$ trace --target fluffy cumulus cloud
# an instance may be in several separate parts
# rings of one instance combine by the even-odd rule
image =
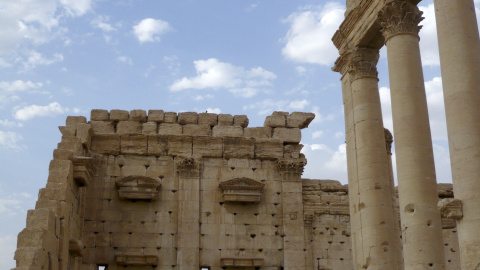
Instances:
[[[0,148],[9,149],[17,149],[21,146],[19,146],[19,142],[22,138],[21,135],[18,134],[14,132],[8,131],[4,131],[0,130]],[[1,205],[0,207],[1,209]]]
[[[276,78],[275,74],[260,67],[256,67],[246,71],[243,67],[236,66],[229,63],[222,62],[214,58],[211,58],[206,60],[200,60],[194,61],[194,64],[197,75],[194,77],[184,77],[173,83],[170,87],[170,91],[179,91],[187,89],[205,89],[207,88],[216,90],[221,89],[227,89],[235,95],[248,98],[256,95],[260,90],[269,88],[272,84],[272,81]]]
[[[53,116],[66,113],[71,111],[78,112],[78,109],[71,109],[67,107],[62,107],[58,102],[54,102],[44,106],[38,105],[34,105],[26,106],[22,108],[17,108],[14,113],[14,117],[16,120],[25,121],[37,117]]]
[[[96,18],[91,21],[92,26],[101,30],[105,32],[109,32],[117,30],[112,26],[112,25],[108,23],[109,19],[109,17],[105,16],[97,16]]]
[[[329,2],[322,6],[307,6],[289,16],[285,22],[290,24],[290,28],[284,38],[286,44],[282,50],[282,54],[287,58],[296,62],[316,64],[331,66],[338,55],[338,51],[332,43],[331,38],[343,20],[345,10],[343,6],[336,2]]]
[[[139,22],[137,25],[133,26],[133,30],[135,35],[140,43],[149,42],[160,41],[160,36],[165,33],[171,30],[171,27],[168,22],[157,19],[150,18],[146,18]]]
[[[302,177],[316,179],[320,174],[323,179],[333,179],[341,181],[343,184],[347,184],[346,150],[346,145],[344,144],[339,145],[336,149],[332,149],[323,144],[306,144],[302,150],[302,151],[309,160]]]
[[[0,104],[12,102],[20,99],[19,93],[23,92],[27,92],[34,91],[40,88],[44,85],[39,82],[35,83],[30,81],[15,80],[13,81],[0,81]]]
[[[57,62],[61,62],[65,59],[64,58],[62,54],[53,54],[53,56],[49,57],[45,57],[45,56],[38,52],[33,50],[23,62],[23,66],[24,70],[27,70],[32,69],[39,65],[49,65],[53,64]]]
[[[81,16],[87,13],[92,7],[92,0],[45,0],[41,1],[33,0],[3,0],[0,5],[0,25],[2,26],[0,30],[0,53],[9,53],[16,49],[23,41],[30,42],[38,45],[49,41],[66,31],[62,25],[62,21],[69,17]]]

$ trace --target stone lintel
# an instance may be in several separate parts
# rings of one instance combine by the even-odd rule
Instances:
[[[255,181],[255,180],[243,177],[244,178],[237,178],[220,183],[219,188],[222,192],[222,197],[225,202],[254,202],[252,203],[260,202],[263,188],[264,188],[265,184]]]
[[[259,267],[263,265],[264,259],[262,258],[221,258],[220,262],[220,266],[223,267],[230,267],[228,266],[235,267]]]
[[[73,177],[76,182],[79,186],[87,186],[90,184],[91,174],[90,176],[91,163],[93,159],[94,158],[88,157],[76,157],[72,159],[73,169]]]
[[[152,178],[144,176],[133,175],[122,178],[115,183],[120,199],[131,200],[156,200],[158,193],[161,184],[156,180]]]

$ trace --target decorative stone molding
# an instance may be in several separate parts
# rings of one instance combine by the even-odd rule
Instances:
[[[386,148],[387,154],[392,155],[391,149],[392,147],[393,140],[393,136],[391,132],[388,129],[384,128],[385,140],[386,144]]]
[[[226,181],[219,184],[219,188],[223,193],[222,197],[225,202],[251,202],[255,203],[261,200],[262,191],[265,185],[252,179],[243,177],[244,178],[238,178]]]
[[[177,172],[179,172],[180,176],[184,177],[191,178],[199,177],[200,170],[200,166],[198,161],[193,158],[177,157],[175,159]]]
[[[69,240],[69,252],[72,256],[76,257],[80,257],[83,256],[83,252],[84,246],[81,240],[74,239],[70,239],[72,240]]]
[[[116,187],[120,198],[127,200],[156,200],[161,185],[158,181],[154,179],[149,177],[136,175],[132,175],[123,178],[115,182]]]
[[[401,0],[403,1],[393,1],[385,5],[385,7],[379,12],[378,16],[378,20],[382,28],[382,33],[385,39],[385,43],[392,37],[399,34],[410,34],[418,36],[418,34],[422,26],[419,26],[419,24],[424,18],[422,16],[423,12],[419,10],[417,6],[407,1]]]
[[[442,218],[447,218],[457,220],[459,220],[463,218],[462,202],[460,200],[451,198],[447,198],[439,201],[437,206],[441,214]]]
[[[307,163],[307,161],[304,157],[299,159],[284,159],[278,160],[276,164],[277,170],[283,177],[284,180],[301,180],[301,176],[303,172],[304,168],[304,167]]]
[[[76,183],[80,186],[88,186],[90,182],[91,177],[90,173],[91,167],[91,163],[93,159],[94,158],[88,157],[76,157],[72,159],[73,169],[73,177]]]
[[[263,266],[264,260],[263,258],[221,258],[220,262],[220,266],[223,267],[259,267]]]
[[[148,266],[152,266],[158,265],[158,260],[157,256],[153,255],[139,255],[127,254],[124,254],[120,255],[115,255],[115,260],[117,264],[127,266],[127,265]]]
[[[374,78],[378,80],[378,72],[376,67],[379,57],[379,51],[374,49],[366,48],[356,48],[350,55],[348,67],[348,71],[350,75],[350,80],[353,81],[362,78],[367,77]]]

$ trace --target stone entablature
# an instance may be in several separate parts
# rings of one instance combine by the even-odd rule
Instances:
[[[126,200],[156,200],[158,195],[159,190],[161,185],[158,181],[152,178],[144,176],[138,175],[133,175],[122,178],[114,183],[117,189],[119,198]]]

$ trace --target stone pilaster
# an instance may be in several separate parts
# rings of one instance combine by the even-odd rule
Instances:
[[[177,246],[178,250],[177,257],[177,263],[178,269],[199,269],[200,229],[200,182],[200,165],[198,160],[191,158],[175,157],[175,163],[179,185],[178,220],[178,241]]]
[[[420,29],[419,23],[422,19],[422,12],[414,5],[407,1],[394,1],[387,4],[379,14],[379,22],[383,29],[383,34],[386,41],[391,92],[393,124],[396,141],[395,145],[397,166],[404,260],[405,269],[444,269],[444,256],[442,236],[442,226],[440,216],[436,207],[438,199],[432,144],[422,69],[420,54],[418,33]]]
[[[461,263],[462,269],[477,269],[480,265],[480,186],[478,182],[478,175],[480,175],[480,50],[479,36],[473,0],[450,1],[446,0],[435,0],[436,19],[445,105],[453,180],[455,198],[461,201],[463,205],[463,218],[457,221]]]
[[[306,253],[303,249],[305,245],[305,234],[303,209],[302,186],[301,176],[307,161],[303,158],[298,159],[282,159],[277,161],[277,171],[282,179],[282,184],[283,200],[282,205],[283,229],[284,269],[289,270],[306,270]]]
[[[359,269],[363,267],[397,269],[401,260],[400,251],[396,243],[395,226],[395,221],[392,202],[392,193],[388,162],[386,151],[384,132],[378,87],[378,82],[376,65],[379,57],[378,50],[363,48],[358,48],[349,54],[348,71],[350,82],[350,115],[346,115],[351,126],[347,136],[354,136],[347,139],[347,144],[354,141],[355,148],[347,147],[349,160],[355,162],[355,177],[349,177],[349,188],[350,202],[350,209],[354,264],[355,269]]]

